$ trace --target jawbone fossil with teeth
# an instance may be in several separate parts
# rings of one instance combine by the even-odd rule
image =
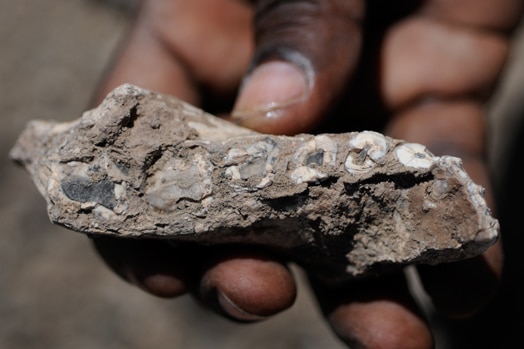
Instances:
[[[48,214],[52,222],[91,236],[107,235],[124,238],[153,238],[205,244],[241,244],[260,245],[276,250],[327,280],[341,280],[383,272],[409,264],[435,264],[473,257],[483,252],[498,239],[499,227],[486,205],[481,187],[472,182],[458,158],[447,156],[435,157],[422,145],[396,140],[371,131],[336,134],[277,136],[257,133],[212,116],[175,98],[159,94],[127,84],[117,88],[95,109],[85,112],[81,118],[67,123],[34,120],[28,124],[9,155],[29,171],[36,186],[47,201]]]

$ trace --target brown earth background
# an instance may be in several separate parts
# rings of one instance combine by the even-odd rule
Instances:
[[[156,299],[125,283],[108,270],[92,249],[86,237],[51,224],[46,214],[45,203],[24,171],[9,160],[7,154],[27,121],[34,119],[70,120],[79,117],[86,109],[93,92],[129,23],[135,0],[0,0],[0,109],[2,124],[0,128],[0,291],[0,349],[86,349],[101,348],[108,349],[183,348],[187,349],[330,348],[344,348],[323,320],[299,270],[294,268],[301,284],[297,301],[293,307],[280,315],[261,323],[248,325],[237,324],[221,318],[195,304],[189,295],[173,300]],[[524,293],[514,280],[523,277],[524,262],[519,259],[523,239],[519,220],[523,206],[520,201],[524,193],[519,165],[524,153],[522,122],[524,118],[524,30],[518,30],[514,38],[515,44],[508,67],[488,109],[492,133],[490,155],[497,196],[498,213],[506,246],[507,269],[501,292],[491,305],[472,321],[447,321],[433,315],[431,319],[436,329],[438,348],[515,348],[522,344],[520,337],[524,323],[524,302],[518,297]]]

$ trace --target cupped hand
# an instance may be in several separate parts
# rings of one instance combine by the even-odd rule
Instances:
[[[343,132],[373,129],[399,139],[425,144],[433,153],[460,156],[473,180],[486,188],[486,201],[494,208],[486,160],[487,126],[484,105],[499,80],[508,56],[511,34],[521,17],[524,2],[519,0],[432,0],[422,1],[306,0],[302,1],[268,0],[253,1],[227,0],[143,0],[128,35],[95,96],[93,103],[98,103],[111,89],[125,82],[176,96],[205,110],[261,132],[292,135],[302,132]],[[200,301],[226,316],[241,321],[259,320],[280,312],[293,304],[297,287],[284,259],[272,252],[248,246],[206,247],[195,245],[168,245],[160,241],[95,239],[95,246],[106,262],[123,278],[158,296],[173,297],[189,292]],[[313,278],[309,279],[321,307],[336,334],[345,342],[357,348],[430,348],[434,345],[431,331],[409,290],[403,273],[336,286],[323,284]],[[418,267],[419,276],[436,309],[449,316],[470,316],[494,295],[502,270],[502,254],[500,241],[479,257],[455,263]]]

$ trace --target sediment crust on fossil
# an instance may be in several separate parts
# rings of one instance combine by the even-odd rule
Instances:
[[[422,145],[390,138],[372,131],[317,135],[303,134],[291,137],[262,134],[238,126],[208,114],[175,98],[125,84],[112,91],[99,107],[85,112],[81,118],[65,123],[33,120],[28,124],[10,153],[10,157],[28,170],[37,188],[46,200],[50,220],[72,230],[94,236],[113,236],[125,238],[154,238],[210,244],[232,244],[237,243],[266,246],[286,255],[326,279],[337,280],[358,277],[415,263],[434,264],[470,258],[483,252],[498,239],[499,225],[486,205],[483,195],[484,189],[473,182],[463,168],[460,158],[433,155]]]

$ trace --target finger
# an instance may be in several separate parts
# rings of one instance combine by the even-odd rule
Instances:
[[[432,0],[424,2],[417,13],[393,25],[384,37],[382,53],[381,76],[382,93],[386,105],[392,109],[399,109],[416,100],[429,97],[452,98],[472,96],[485,97],[489,95],[501,72],[508,54],[508,35],[518,22],[523,10],[523,1],[513,0],[503,2],[494,0],[473,1],[465,0],[456,1]]]
[[[98,105],[111,90],[124,83],[131,83],[144,88],[174,95],[193,104],[200,102],[196,87],[190,75],[181,63],[167,48],[148,24],[148,17],[140,6],[140,11],[132,24],[131,29],[121,43],[115,55],[106,70],[92,98],[91,105]]]
[[[256,1],[255,30],[256,47],[253,65],[243,83],[232,114],[232,119],[240,124],[263,132],[285,134],[293,134],[310,130],[319,123],[323,114],[341,94],[354,70],[360,50],[361,32],[359,23],[362,18],[364,10],[363,1],[328,0],[302,1],[270,0]]]
[[[494,266],[493,263],[498,263],[502,255],[500,243],[492,247],[481,256],[459,262],[442,264],[438,266],[420,266],[417,268],[422,283],[425,289],[432,300],[433,304],[438,311],[443,314],[450,317],[458,318],[471,316],[480,310],[495,294],[498,288],[500,281],[500,273],[499,266]]]
[[[125,280],[151,294],[159,297],[170,298],[190,292],[206,306],[220,314],[237,321],[258,321],[285,310],[292,305],[296,296],[296,286],[292,275],[286,265],[275,256],[243,246],[240,253],[238,247],[211,246],[207,247],[189,243],[182,243],[175,245],[163,241],[147,239],[96,238],[92,240],[97,251],[112,270]]]
[[[226,0],[197,0],[191,1],[173,0],[171,1],[143,1],[138,11],[129,31],[119,47],[101,82],[95,97],[95,103],[100,101],[110,90],[123,83],[132,83],[144,88],[173,95],[195,105],[202,105],[208,103],[207,98],[222,100],[229,95],[233,96],[252,56],[251,6],[244,1]]]
[[[156,240],[141,239],[137,240],[104,237],[102,238],[94,238],[92,241],[96,250],[107,264],[114,272],[125,280],[156,296],[167,298],[179,296],[187,292],[189,284],[188,280],[191,279],[191,263],[188,253],[188,247],[177,249],[170,247],[167,243]]]
[[[483,186],[486,190],[485,198],[488,206],[494,208],[486,162],[485,134],[486,130],[485,118],[480,103],[473,100],[458,100],[454,101],[431,101],[417,104],[398,114],[392,120],[386,132],[391,136],[427,145],[430,150],[437,155],[451,155],[460,157],[463,161],[464,167],[475,183]],[[435,266],[422,266],[418,268],[423,285],[439,311],[451,316],[464,316],[472,314],[485,304],[494,294],[499,284],[502,271],[502,250],[499,242],[480,256],[472,259],[454,263]]]
[[[196,296],[206,305],[223,315],[231,319],[242,322],[249,322],[263,320],[288,308],[293,304],[296,296],[296,286],[292,274],[286,265],[276,257],[265,252],[244,247],[241,252],[236,248],[219,248],[218,252],[214,250],[205,266],[204,270]]]
[[[392,348],[415,349],[433,348],[433,338],[423,315],[410,295],[405,278],[402,274],[393,274],[374,279],[368,279],[355,282],[345,286],[331,287],[324,285],[315,280],[311,280],[312,286],[322,310],[336,334],[351,348],[376,348],[387,349]]]
[[[504,1],[494,0],[456,0],[452,1],[448,0],[430,0],[425,2],[421,12],[430,17],[437,18],[451,24],[486,30],[505,32],[513,30],[520,20],[524,7],[524,1],[520,0],[508,0]]]
[[[508,36],[522,14],[523,1],[502,2],[487,0],[481,2],[433,0],[424,3],[417,16],[401,21],[389,31],[384,40],[382,71],[382,94],[388,107],[398,111],[387,132],[394,137],[425,144],[437,155],[454,155],[463,158],[465,168],[475,182],[485,187],[488,206],[494,208],[486,163],[485,119],[480,102],[490,95],[504,66],[508,53]],[[466,261],[432,267],[426,266],[418,268],[424,286],[438,310],[451,316],[466,316],[476,311],[494,295],[499,284],[502,268],[502,250],[499,242],[480,256]],[[425,100],[434,100],[426,104]]]

